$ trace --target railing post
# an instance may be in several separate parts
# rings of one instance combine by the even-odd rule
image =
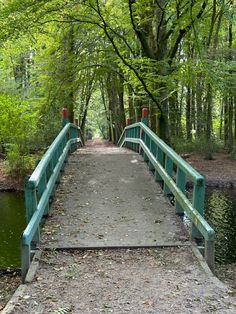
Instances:
[[[215,244],[214,240],[206,240],[205,243],[205,250],[204,255],[206,261],[208,265],[212,271],[213,272],[214,272],[215,254]]]
[[[153,155],[156,156],[156,151],[157,147],[154,141],[150,139],[150,150]],[[155,172],[155,168],[151,162],[149,160],[149,170],[154,173]]]
[[[39,197],[39,199],[41,198],[47,186],[47,177],[46,172],[45,172],[40,181],[37,188],[37,193]],[[44,215],[45,216],[47,216],[49,213],[49,204],[47,204],[45,208]],[[51,177],[51,174],[50,175]]]
[[[132,118],[129,118],[129,116],[126,120],[126,124],[127,126],[132,124]]]
[[[22,244],[21,251],[21,275],[23,284],[25,282],[25,278],[29,269],[30,265],[30,246],[25,244]]]
[[[205,180],[203,179],[199,181],[194,185],[193,194],[193,206],[199,213],[203,218],[204,214],[204,208],[205,190]],[[196,239],[202,239],[202,235],[201,234],[196,227],[192,223],[192,237]]]
[[[184,171],[178,167],[177,172],[176,184],[179,189],[185,194],[186,179],[186,175]],[[177,200],[176,203],[176,213],[179,215],[183,215],[184,213],[184,211],[180,204],[179,204]]]
[[[149,115],[149,111],[147,107],[143,107],[145,108],[142,108],[141,118],[141,122],[148,126],[148,121],[149,121],[148,117]],[[144,141],[145,145],[146,143],[146,137],[147,139],[145,132],[143,135],[143,131],[141,127],[140,132],[140,139]],[[140,149],[140,154],[143,156],[144,160],[144,161],[148,161],[147,157],[146,157],[144,152]]]
[[[25,179],[25,185],[24,189],[25,193],[25,202],[27,223],[28,223],[33,215],[37,208],[37,200],[36,189],[33,184],[29,181],[30,176],[27,176]]]
[[[69,113],[67,108],[63,108],[62,111],[62,122],[63,128],[69,121]]]
[[[156,159],[161,166],[163,167],[164,165],[164,154],[160,147],[157,146],[156,153]],[[162,187],[163,180],[161,176],[160,175],[156,169],[155,174],[155,179]]]
[[[126,130],[125,135],[126,139],[128,137],[132,137],[129,135],[131,135],[131,131],[129,128],[128,130]],[[128,117],[126,120],[126,124],[127,126],[132,124],[132,119]],[[126,147],[131,148],[132,148],[132,144],[130,143],[126,143]]]
[[[167,156],[166,155],[165,162],[165,170],[170,177],[172,177],[173,171],[173,161]],[[166,183],[164,183],[164,186],[163,191],[165,195],[167,195],[171,194],[171,191]]]
[[[79,137],[80,137],[79,134],[79,129],[75,127],[71,127],[70,130],[70,138],[75,139]],[[74,152],[78,147],[78,144],[76,143],[74,144],[72,144],[71,147],[70,152]]]
[[[145,107],[143,108],[142,109],[141,122],[145,124],[146,125],[148,125],[149,119],[149,109],[146,107]]]
[[[78,118],[74,118],[74,123],[77,127],[79,126],[79,122]],[[78,127],[77,131],[77,137],[80,138],[80,130]],[[79,143],[77,143],[76,146],[76,148],[79,148]]]

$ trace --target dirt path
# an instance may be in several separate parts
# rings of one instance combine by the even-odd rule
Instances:
[[[189,248],[182,248],[162,249],[115,250],[97,251],[44,253],[41,260],[34,282],[28,285],[17,302],[12,314],[47,313],[81,313],[85,314],[108,313],[122,314],[127,313],[133,314],[156,313],[177,313],[181,314],[200,313],[235,313],[236,309],[234,301],[223,287],[217,286],[213,279],[204,272]]]
[[[214,160],[205,160],[201,154],[190,154],[186,161],[192,165],[192,166],[206,177],[206,182],[207,186],[221,187],[234,188],[236,187],[236,161],[231,158],[229,154],[221,153],[214,153]]]
[[[101,142],[96,145],[93,144],[77,151],[71,156],[64,176],[57,192],[57,197],[52,211],[52,215],[48,220],[45,227],[45,232],[42,238],[42,247],[59,248],[134,246],[179,245],[186,244],[187,238],[184,232],[182,224],[177,218],[173,208],[163,196],[162,190],[154,181],[153,177],[147,170],[142,158],[138,154],[126,149],[121,149],[114,146],[101,146]]]
[[[39,261],[39,267],[33,281],[23,286],[21,291],[9,306],[14,305],[14,309],[7,307],[4,313],[55,313],[72,313],[79,314],[114,313],[118,314],[129,313],[236,313],[236,301],[231,292],[208,271],[205,263],[196,258],[178,217],[174,214],[174,210],[161,195],[158,187],[139,156],[130,151],[99,142],[91,142],[87,147],[80,150],[71,156],[55,198],[50,218],[46,224],[42,239],[42,255]],[[80,247],[103,246],[129,246],[144,245],[155,244],[156,248],[76,250]],[[61,251],[55,251],[56,247],[65,248]],[[173,247],[158,247],[167,244]],[[45,248],[52,248],[48,252]]]

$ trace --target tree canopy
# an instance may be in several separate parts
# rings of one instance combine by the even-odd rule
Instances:
[[[235,4],[233,0],[169,0],[105,0],[66,0],[1,0],[0,5],[0,39],[2,44],[0,50],[0,98],[2,104],[11,102],[12,114],[31,116],[30,134],[26,135],[26,152],[34,149],[32,138],[38,138],[38,147],[43,149],[51,140],[60,126],[60,108],[65,106],[69,108],[71,122],[76,117],[81,127],[85,132],[99,134],[116,142],[125,126],[125,119],[129,116],[134,121],[139,121],[142,107],[148,107],[150,112],[150,127],[165,140],[176,147],[190,144],[211,148],[214,143],[221,144],[229,151],[234,151],[236,135],[235,53],[235,41],[234,37],[235,25]],[[0,127],[2,145],[9,142],[6,122]],[[28,128],[22,124],[21,129]],[[3,113],[1,119],[5,119]]]

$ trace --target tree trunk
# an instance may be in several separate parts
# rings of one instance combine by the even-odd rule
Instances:
[[[192,140],[192,136],[191,129],[192,129],[191,122],[191,89],[189,85],[187,86],[186,103],[186,134],[187,140]]]
[[[204,122],[202,100],[202,89],[203,91],[202,82],[202,75],[200,74],[197,75],[196,92],[196,134],[198,138],[202,137],[203,133],[203,124]]]

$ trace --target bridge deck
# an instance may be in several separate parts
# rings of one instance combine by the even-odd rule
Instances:
[[[82,148],[71,156],[57,194],[55,203],[52,210],[52,216],[48,219],[42,241],[44,247],[63,248],[93,247],[136,246],[177,245],[186,244],[187,239],[180,221],[175,214],[175,210],[163,196],[162,192],[139,155],[129,150],[115,147],[99,147]]]
[[[156,245],[156,248],[88,250],[54,251],[43,250],[35,280],[23,286],[4,314],[55,313],[93,314],[100,313],[130,314],[161,313],[235,313],[236,309],[235,298],[228,294],[226,287],[219,283],[212,274],[204,269],[192,251],[179,219],[174,213],[174,209],[162,195],[160,190],[138,155],[127,150],[110,147],[86,147],[71,156],[55,198],[51,214],[44,229],[41,248],[66,248],[128,246],[137,246]],[[173,245],[174,247],[159,248],[158,245]]]

